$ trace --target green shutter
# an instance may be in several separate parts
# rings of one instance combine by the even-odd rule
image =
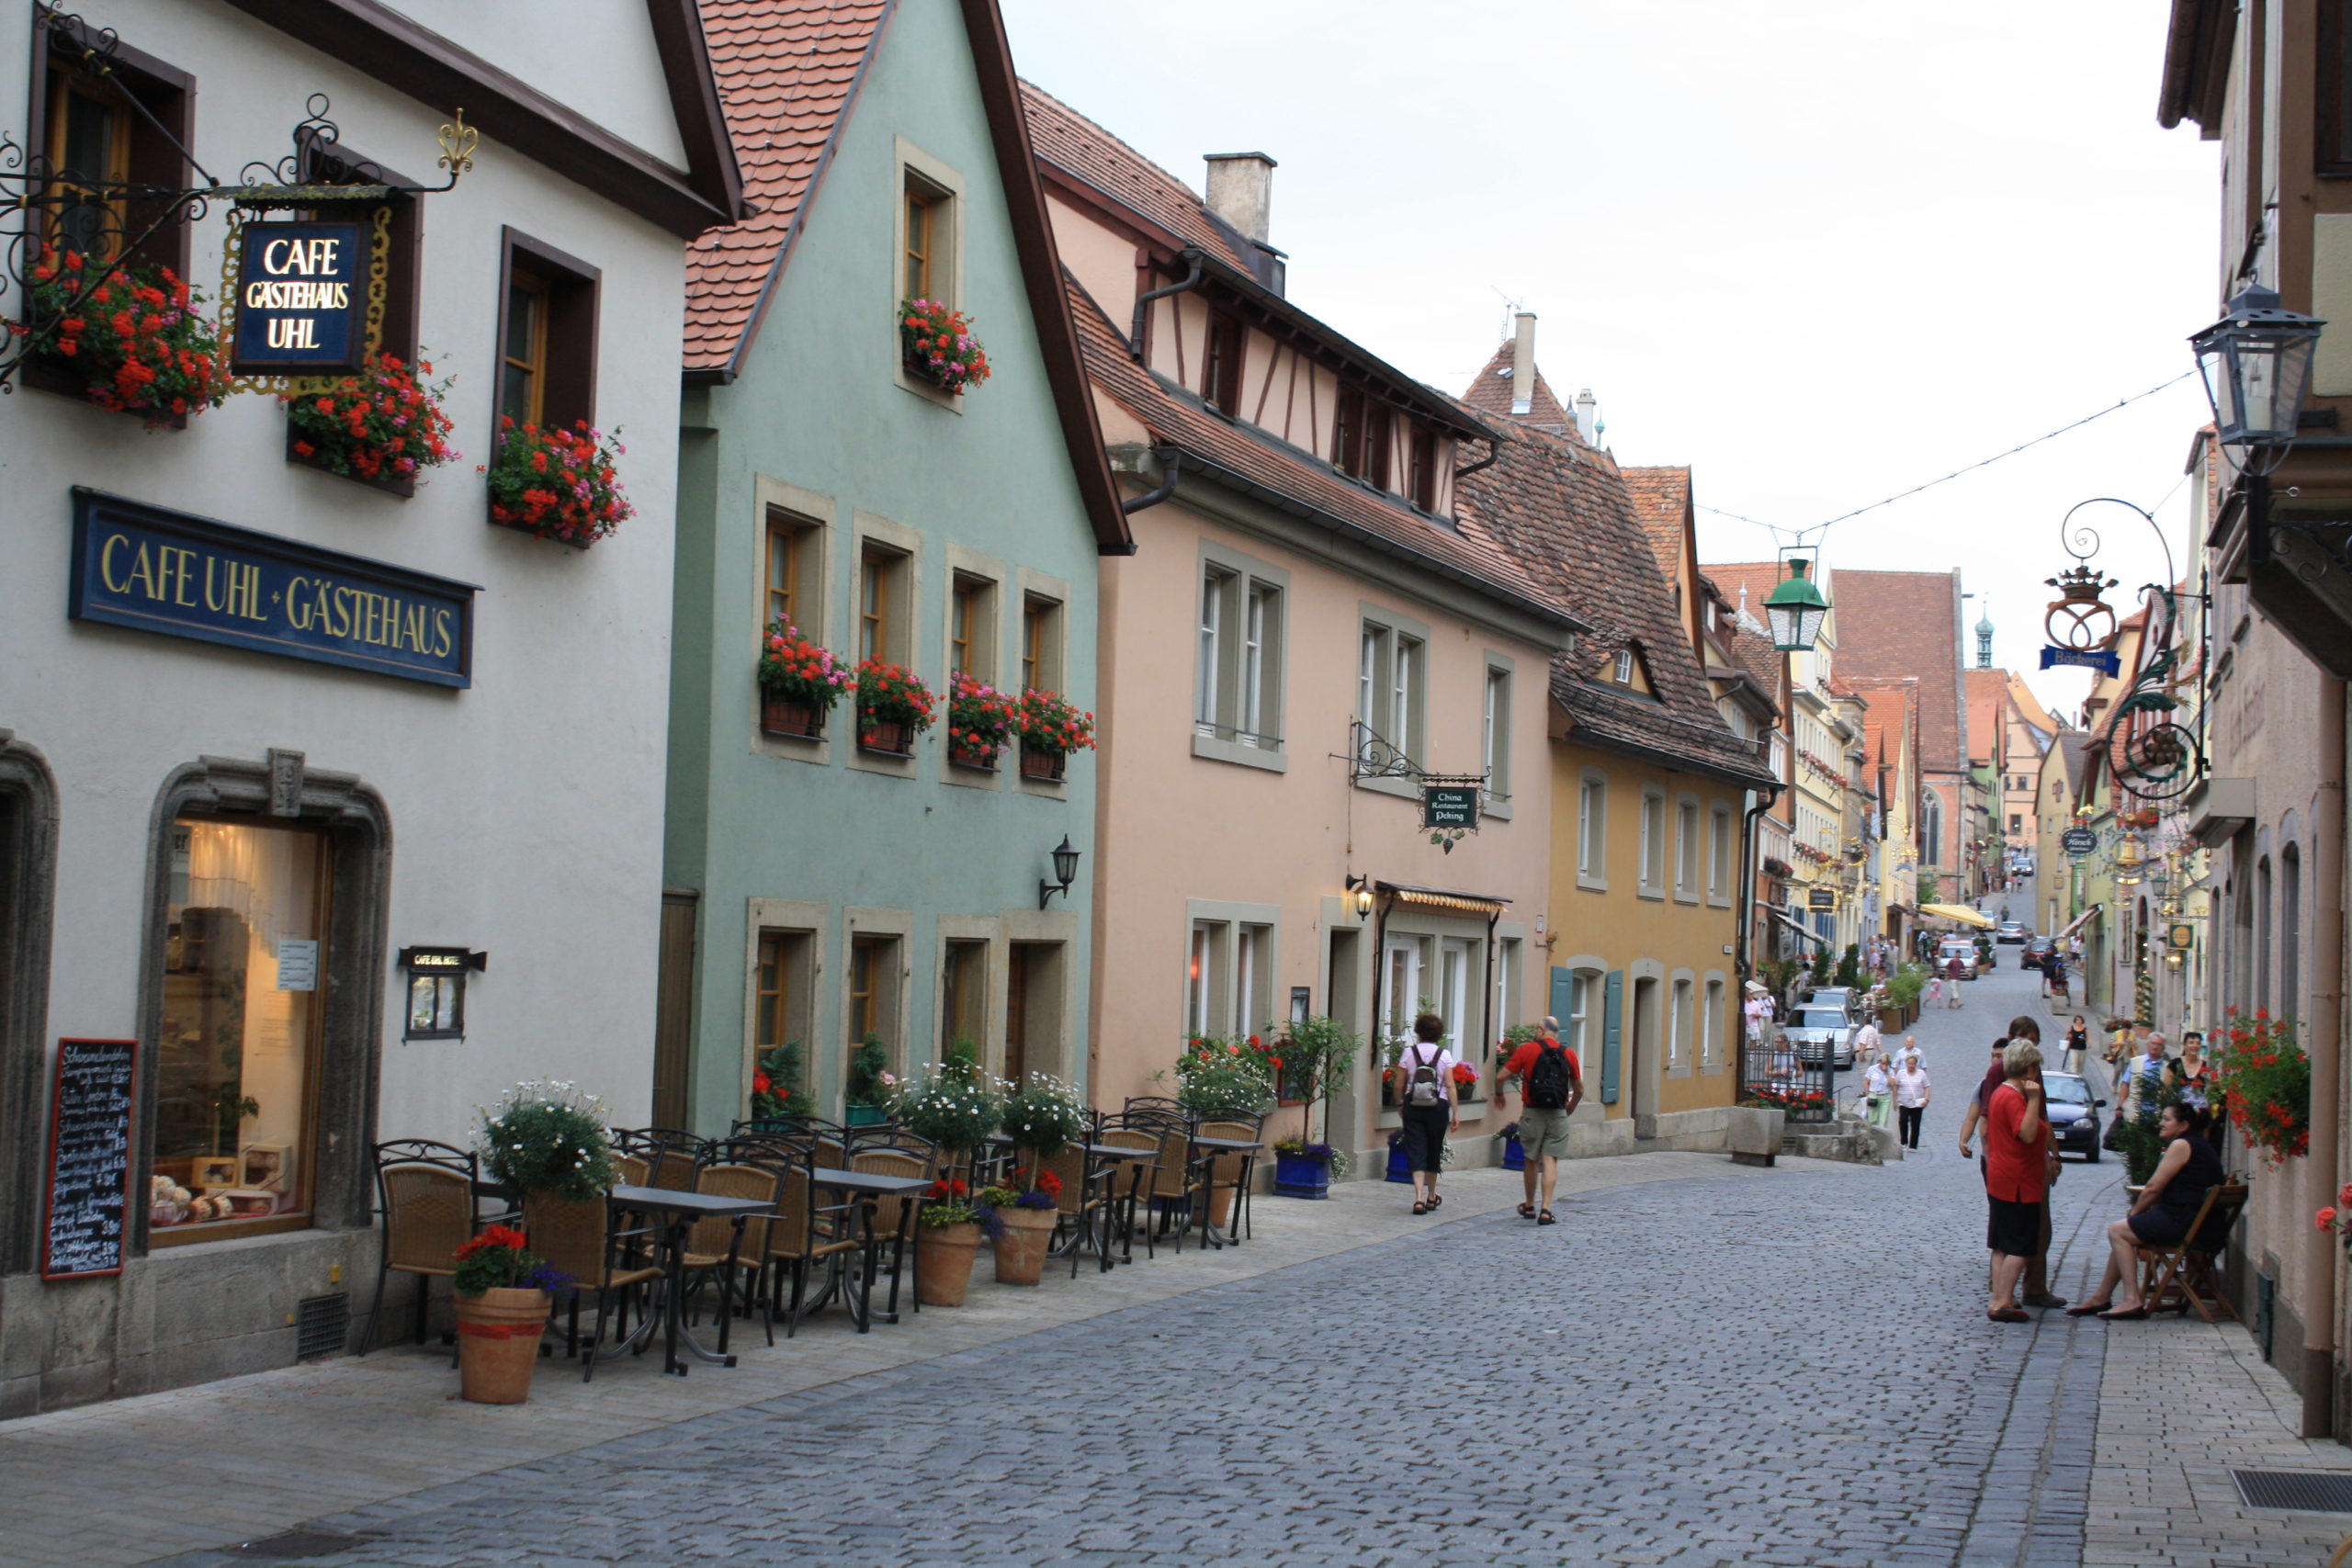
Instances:
[[[1550,1004],[1547,1011],[1561,1021],[1561,1028],[1565,1031],[1570,1027],[1569,1021],[1575,1010],[1575,972],[1567,968],[1554,965],[1550,971]]]
[[[1604,1104],[1616,1104],[1620,1095],[1621,1054],[1623,1016],[1624,971],[1610,971],[1605,979],[1600,1098]]]

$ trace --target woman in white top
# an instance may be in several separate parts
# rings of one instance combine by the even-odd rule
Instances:
[[[1866,1103],[1865,1119],[1873,1127],[1885,1127],[1891,1120],[1892,1078],[1885,1063],[1873,1052],[1864,1070],[1863,1077]]]
[[[1894,1079],[1894,1102],[1898,1112],[1898,1140],[1905,1149],[1917,1150],[1924,1111],[1931,1097],[1931,1085],[1914,1038],[1908,1035]]]
[[[1424,1012],[1414,1021],[1416,1042],[1405,1049],[1397,1065],[1402,1142],[1413,1177],[1415,1214],[1425,1214],[1441,1205],[1437,1185],[1447,1134],[1458,1130],[1458,1111],[1452,1072],[1457,1058],[1443,1043],[1444,1022],[1438,1015]]]

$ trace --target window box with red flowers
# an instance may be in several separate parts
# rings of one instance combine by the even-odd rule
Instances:
[[[1023,694],[1016,728],[1022,739],[1021,773],[1023,778],[1044,782],[1060,781],[1064,776],[1069,753],[1094,746],[1094,716],[1078,708],[1055,693],[1031,689]]]
[[[985,381],[992,374],[985,351],[972,333],[967,317],[941,302],[924,299],[908,299],[899,306],[899,323],[904,364],[910,374],[953,396]]]
[[[855,689],[855,677],[822,645],[802,636],[788,621],[780,619],[771,624],[764,634],[756,676],[761,694],[761,729],[770,735],[812,739],[822,738],[827,715],[842,694]]]
[[[1017,700],[959,671],[952,676],[947,708],[948,759],[953,765],[995,773],[1000,755],[1017,721],[1020,707]]]
[[[877,660],[867,660],[855,671],[858,710],[857,745],[861,750],[902,758],[911,756],[914,738],[933,724],[935,697],[924,682],[909,669]]]
[[[432,384],[418,379],[434,368],[426,360],[413,366],[387,353],[373,357],[358,376],[341,379],[326,391],[281,394],[287,411],[288,460],[367,483],[402,497],[412,495],[420,471],[461,457],[447,439],[453,425],[443,406],[449,381]]]
[[[80,253],[44,247],[33,268],[28,321],[8,323],[11,333],[33,338],[34,365],[46,373],[40,379],[58,390],[77,388],[99,408],[140,415],[150,429],[172,426],[226,400],[229,389],[217,325],[198,310],[204,298],[169,268],[130,263],[114,265],[99,276]]]
[[[616,476],[616,460],[627,453],[616,431],[610,439],[581,420],[569,429],[519,423],[502,415],[497,452],[486,471],[492,523],[584,549],[610,534],[635,513]]]

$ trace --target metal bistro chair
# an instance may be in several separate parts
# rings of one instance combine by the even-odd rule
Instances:
[[[911,1268],[917,1283],[912,1310],[920,1312],[920,1250],[914,1245],[923,1197],[885,1197],[873,1199],[869,1210],[870,1243],[877,1256],[868,1271],[880,1265],[879,1249],[887,1245],[890,1292],[885,1313],[894,1317],[898,1310],[901,1277]],[[897,1133],[891,1140],[862,1139],[848,1168],[858,1172],[914,1178],[928,1183],[938,1179],[938,1153],[933,1144],[911,1134]]]
[[[1150,1132],[1159,1144],[1148,1187],[1143,1192],[1148,1256],[1156,1257],[1156,1237],[1173,1223],[1176,1248],[1181,1256],[1185,1233],[1191,1226],[1198,1205],[1205,1204],[1207,1173],[1205,1164],[1193,1145],[1193,1126],[1189,1117],[1178,1118],[1155,1111],[1127,1111],[1121,1119],[1122,1127]]]
[[[1217,1192],[1230,1191],[1228,1238],[1238,1242],[1246,1235],[1254,1240],[1254,1230],[1250,1223],[1254,1173],[1259,1156],[1251,1153],[1218,1152],[1208,1163],[1208,1217],[1213,1220]],[[1263,1115],[1204,1122],[1198,1128],[1199,1135],[1255,1142],[1262,1138]]]
[[[1057,1205],[1060,1219],[1069,1226],[1069,1237],[1065,1246],[1070,1259],[1070,1278],[1077,1278],[1080,1257],[1090,1242],[1096,1247],[1102,1272],[1112,1269],[1108,1231],[1112,1212],[1106,1187],[1115,1167],[1074,1145],[1043,1162],[1042,1169],[1052,1174],[1061,1182]]]
[[[748,1269],[752,1278],[741,1280],[745,1305],[756,1295],[757,1278],[768,1251],[769,1216],[756,1215],[744,1221],[739,1236],[734,1219],[712,1216],[695,1221],[686,1237],[683,1264],[688,1274],[718,1279],[720,1288],[720,1353],[728,1349],[729,1322],[737,1310],[739,1276]],[[784,1174],[772,1155],[761,1160],[766,1150],[729,1148],[727,1154],[756,1156],[748,1160],[729,1158],[701,1164],[695,1173],[695,1192],[729,1198],[753,1199],[773,1206],[780,1193]],[[773,1322],[767,1327],[768,1343],[773,1344]]]
[[[570,1278],[561,1292],[568,1297],[567,1355],[579,1354],[581,1296],[593,1293],[596,1297],[597,1315],[583,1367],[583,1382],[593,1378],[594,1360],[613,1303],[621,1303],[614,1332],[623,1339],[628,1336],[628,1296],[639,1286],[662,1280],[662,1269],[648,1261],[646,1248],[660,1233],[651,1223],[634,1227],[625,1224],[605,1196],[578,1201],[537,1195],[526,1200],[523,1221],[532,1251]],[[649,1303],[645,1312],[659,1310]]]
[[[2183,1316],[2192,1305],[2207,1324],[2217,1324],[2214,1306],[2232,1322],[2240,1320],[2216,1276],[2216,1262],[2248,1198],[2249,1188],[2242,1182],[2220,1184],[2209,1190],[2181,1243],[2172,1247],[2143,1248],[2143,1298],[2151,1313],[2169,1307]]]
[[[815,1305],[808,1299],[808,1276],[812,1268],[820,1263],[828,1269],[827,1297],[842,1287],[840,1272],[846,1258],[867,1250],[871,1239],[863,1234],[864,1207],[854,1200],[840,1203],[822,1202],[812,1171],[833,1161],[804,1149],[785,1165],[764,1262],[770,1277],[765,1297],[771,1323],[781,1308],[786,1314],[788,1339],[796,1334],[798,1322]],[[859,1332],[868,1330],[862,1291],[851,1304]],[[784,1305],[782,1285],[787,1275],[792,1282],[789,1304]]]
[[[478,1162],[470,1151],[428,1139],[409,1139],[378,1144],[373,1152],[379,1215],[379,1267],[373,1304],[359,1352],[365,1356],[376,1344],[387,1280],[393,1270],[415,1275],[414,1337],[422,1345],[427,1333],[431,1280],[454,1276],[455,1251],[478,1231],[475,1199]]]
[[[1156,1183],[1160,1139],[1159,1132],[1149,1127],[1124,1125],[1120,1117],[1111,1117],[1095,1136],[1099,1144],[1138,1151],[1138,1157],[1119,1161],[1125,1168],[1125,1190],[1115,1190],[1121,1173],[1117,1166],[1110,1172],[1111,1188],[1105,1189],[1111,1219],[1122,1239],[1124,1259],[1132,1261],[1132,1243],[1138,1204]],[[1151,1243],[1147,1232],[1148,1249]]]

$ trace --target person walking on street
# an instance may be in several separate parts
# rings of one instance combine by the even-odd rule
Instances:
[[[1887,1126],[1891,1119],[1893,1082],[1885,1063],[1874,1054],[1864,1069],[1865,1120],[1870,1126],[1882,1128]]]
[[[2070,1002],[2067,960],[2054,949],[2045,956],[2043,970],[2048,994],[2063,1003]]]
[[[1991,1094],[1984,1119],[1986,1144],[1985,1179],[1989,1211],[1987,1237],[1994,1262],[1987,1317],[1997,1323],[2030,1322],[2029,1314],[2012,1303],[2011,1297],[2033,1253],[2045,1218],[2050,1144],[2047,1123],[2042,1115],[2041,1054],[2031,1041],[2010,1041],[2004,1052],[2005,1082]]]
[[[1416,1043],[1406,1050],[1398,1064],[1403,1076],[1400,1117],[1403,1142],[1413,1178],[1415,1215],[1426,1214],[1441,1205],[1437,1184],[1448,1134],[1458,1130],[1458,1110],[1452,1073],[1457,1058],[1443,1043],[1444,1021],[1435,1013],[1421,1013],[1414,1021]]]
[[[1949,1008],[1957,1009],[1963,1005],[1961,990],[1961,986],[1967,971],[1961,958],[1956,954],[1948,961],[1945,972],[1948,987]]]
[[[1931,1084],[1913,1037],[1906,1036],[1899,1065],[1894,1076],[1894,1098],[1899,1118],[1898,1140],[1906,1150],[1917,1150],[1925,1111],[1931,1097]]]
[[[2076,1014],[2065,1036],[2065,1053],[2066,1071],[2079,1076],[2086,1071],[2087,1050],[2087,1030],[2085,1017]]]
[[[1507,1061],[1498,1079],[1498,1115],[1507,1096],[1499,1085],[1515,1079],[1521,1088],[1520,1139],[1525,1157],[1523,1174],[1525,1197],[1517,1213],[1544,1226],[1556,1223],[1552,1209],[1559,1159],[1566,1156],[1570,1118],[1585,1092],[1577,1055],[1556,1039],[1557,1021],[1546,1016],[1543,1038],[1522,1042]]]
[[[1866,1068],[1871,1062],[1882,1060],[1885,1055],[1883,1047],[1883,1037],[1874,1018],[1866,1018],[1855,1035],[1854,1043],[1857,1065]],[[1891,1070],[1893,1065],[1890,1059],[1886,1064]]]
[[[2161,1033],[2150,1030],[2136,1054],[2125,1063],[2120,1073],[2123,1106],[2144,1121],[2152,1122],[2156,1119],[2160,1092],[2171,1071]]]

